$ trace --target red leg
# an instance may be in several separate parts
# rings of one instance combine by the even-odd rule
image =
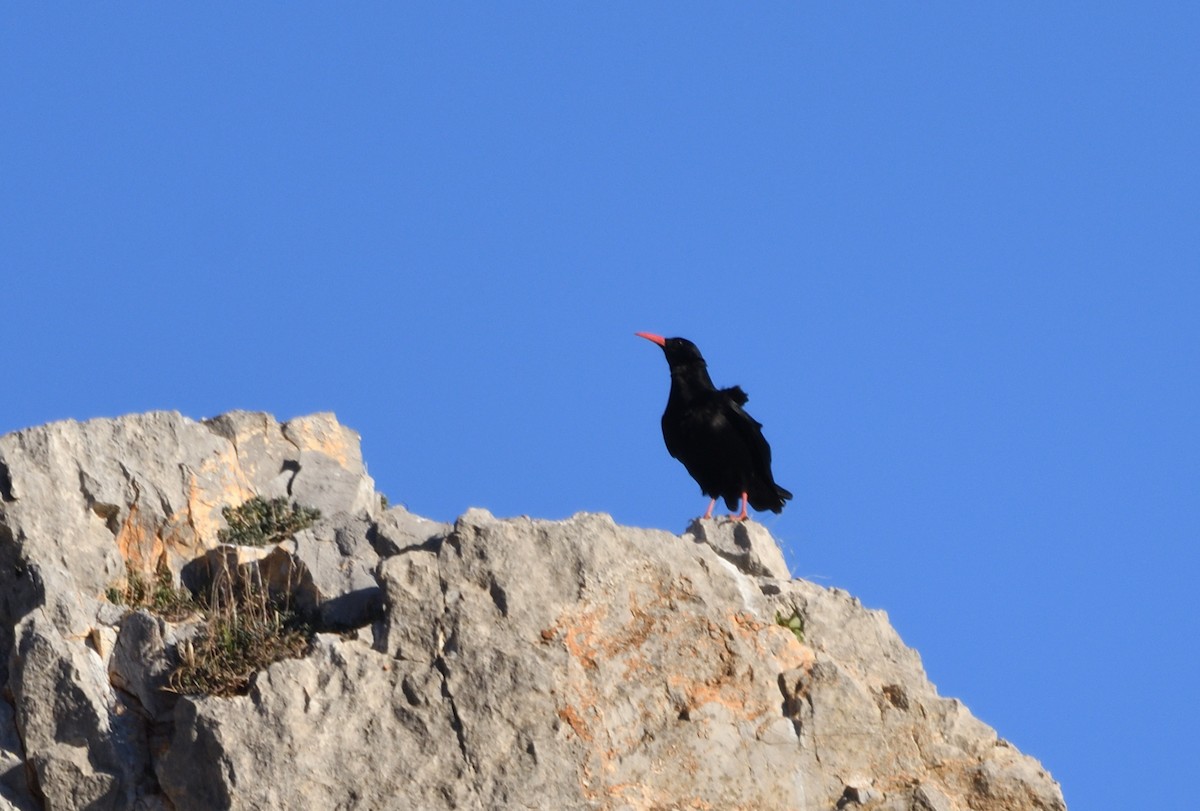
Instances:
[[[736,516],[731,515],[731,520],[738,521],[742,521],[748,519],[748,494],[744,491],[741,495],[741,512]]]
[[[714,498],[710,503],[706,512],[703,517],[703,519],[711,519],[716,499]]]

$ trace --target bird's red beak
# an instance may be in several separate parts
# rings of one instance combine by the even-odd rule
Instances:
[[[661,347],[665,347],[665,338],[658,335],[646,332],[638,332],[634,334],[651,341],[657,344]]]

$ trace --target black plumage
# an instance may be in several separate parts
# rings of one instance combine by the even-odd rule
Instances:
[[[756,510],[779,512],[792,494],[775,483],[771,469],[771,449],[761,430],[762,426],[743,409],[749,397],[739,386],[717,390],[708,373],[706,363],[695,344],[683,338],[665,338],[649,333],[636,334],[661,346],[670,368],[671,384],[667,405],[662,417],[662,432],[668,452],[681,462],[712,501],[704,517],[710,518],[716,499],[721,498],[732,512],[741,504],[738,520],[748,517],[746,502]]]

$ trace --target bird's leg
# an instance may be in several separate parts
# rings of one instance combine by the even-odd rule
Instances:
[[[742,521],[748,519],[748,494],[744,491],[741,495],[741,510],[739,514],[735,516],[731,514],[730,518],[734,521]]]
[[[716,502],[715,497],[710,503],[706,512],[703,517],[703,519],[711,519],[713,510]]]

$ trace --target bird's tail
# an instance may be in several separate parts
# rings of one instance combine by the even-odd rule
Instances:
[[[761,491],[749,494],[750,505],[756,510],[780,513],[784,506],[784,502],[793,498],[793,493],[777,485],[772,485],[766,492]]]

